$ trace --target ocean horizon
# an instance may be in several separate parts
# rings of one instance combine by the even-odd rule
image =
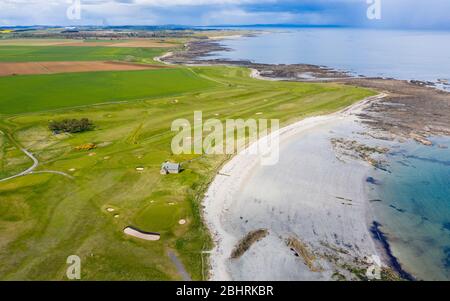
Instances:
[[[450,87],[444,83],[450,81],[450,32],[440,31],[369,30],[365,29],[332,28],[282,28],[266,30],[257,35],[222,40],[221,43],[229,50],[212,53],[207,59],[246,60],[256,63],[273,64],[312,64],[349,72],[356,76],[379,77],[434,82],[438,88],[450,91]],[[399,262],[403,269],[420,279],[445,280],[450,279],[450,184],[450,140],[443,137],[434,137],[432,147],[422,145],[414,141],[403,143],[393,142],[391,151],[387,156],[388,172],[380,171],[374,172],[373,176],[377,181],[377,186],[367,182],[368,192],[368,200],[378,200],[372,203],[375,221],[386,235],[392,254]]]
[[[274,64],[309,64],[328,67],[334,69],[347,72],[354,76],[378,77],[431,82],[441,89],[450,90],[450,31],[434,30],[398,30],[376,29],[362,29],[342,27],[283,27],[279,28],[267,27],[244,28],[261,32],[255,35],[222,40],[221,44],[229,49],[229,51],[212,52],[207,59],[247,60],[255,63]]]

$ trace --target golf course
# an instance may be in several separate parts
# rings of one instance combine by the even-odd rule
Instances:
[[[335,112],[376,93],[370,90],[346,85],[267,81],[250,78],[251,71],[245,68],[222,66],[163,66],[147,70],[102,71],[3,76],[0,81],[0,280],[66,280],[67,258],[71,255],[78,255],[82,261],[81,280],[183,280],[182,272],[172,258],[177,257],[192,280],[206,280],[208,276],[208,251],[214,246],[210,235],[202,220],[202,201],[206,190],[220,168],[231,157],[223,155],[174,155],[171,151],[171,142],[176,133],[170,130],[173,120],[184,118],[193,122],[194,111],[203,111],[203,119],[214,118],[222,120],[255,118],[278,119],[284,126],[311,116]],[[0,45],[0,62],[19,63],[28,62],[117,61],[159,65],[152,59],[174,49],[161,47],[55,46],[4,45]],[[49,130],[49,123],[55,121],[88,118],[94,125],[92,130],[76,133],[55,133]],[[127,227],[161,235],[159,240],[149,241],[126,235],[123,230]],[[180,174],[160,175],[160,167],[166,161],[182,163],[183,170]],[[33,157],[39,162],[30,172],[14,177],[34,165]]]

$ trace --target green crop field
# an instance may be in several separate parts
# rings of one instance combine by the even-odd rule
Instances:
[[[152,58],[162,54],[166,51],[162,48],[140,48],[118,47],[86,46],[4,46],[0,46],[0,62],[19,62],[42,61],[106,61],[117,60],[135,62],[153,62]]]
[[[162,69],[139,71],[102,72],[78,73],[46,75],[33,75],[9,77],[0,77],[0,90],[2,94],[0,100],[0,114],[14,114],[47,110],[52,110],[61,108],[88,105],[106,102],[131,100],[172,95],[198,90],[207,89],[218,85],[215,82],[202,78],[188,69]]]
[[[220,167],[229,157],[220,155],[197,157],[193,155],[174,156],[171,151],[171,140],[176,133],[170,131],[172,121],[178,118],[186,118],[192,122],[194,110],[201,110],[206,118],[278,118],[285,125],[313,115],[331,113],[375,93],[361,88],[331,84],[273,82],[250,79],[248,69],[231,67],[182,67],[175,69],[129,72],[106,72],[91,74],[66,74],[46,76],[20,76],[0,79],[0,179],[14,175],[33,164],[18,147],[23,147],[35,155],[40,163],[35,171],[53,171],[68,173],[72,178],[52,173],[31,174],[0,183],[0,280],[65,280],[66,258],[73,254],[82,257],[82,280],[181,280],[180,273],[168,255],[169,249],[177,255],[193,279],[204,279],[207,266],[207,257],[201,253],[211,249],[212,242],[201,218],[201,202],[204,192]],[[54,135],[48,129],[48,121],[67,118],[89,118],[96,126],[94,130],[78,134]],[[123,229],[129,225],[145,231],[161,233],[161,241],[153,242],[132,238],[123,234]],[[184,165],[184,171],[177,175],[162,176],[159,172],[161,163],[167,160],[182,162],[193,159]],[[75,147],[92,142],[98,148],[88,151],[77,151]],[[185,225],[178,224],[181,219],[188,221]]]

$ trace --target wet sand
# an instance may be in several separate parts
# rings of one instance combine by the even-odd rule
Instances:
[[[219,280],[365,280],[365,272],[368,267],[367,256],[378,255],[387,267],[383,279],[415,279],[402,269],[401,262],[390,251],[389,241],[383,232],[383,227],[376,223],[371,211],[367,190],[368,172],[380,168],[376,154],[367,155],[361,151],[369,149],[376,150],[385,147],[387,142],[399,144],[410,139],[429,146],[428,137],[435,135],[450,135],[450,93],[427,87],[426,83],[377,78],[356,77],[321,66],[299,64],[295,65],[279,65],[257,64],[245,61],[228,61],[207,59],[209,52],[228,50],[215,41],[202,41],[188,44],[187,50],[167,56],[163,60],[178,64],[205,64],[236,65],[252,69],[252,76],[259,79],[319,82],[334,82],[371,88],[387,95],[381,100],[376,100],[344,114],[325,116],[308,119],[284,129],[280,163],[273,167],[261,167],[258,158],[238,155],[223,168],[209,189],[204,202],[205,219],[217,243],[211,257],[211,279]],[[245,254],[237,259],[230,259],[231,251],[247,234],[259,229],[268,229],[269,235],[253,244]],[[294,248],[286,242],[293,239],[297,241],[299,248]],[[334,142],[340,141],[342,145],[338,148]]]
[[[331,142],[332,138],[361,139],[356,137],[364,128],[354,113],[361,111],[361,103],[349,110],[331,115],[306,119],[281,130],[281,157],[279,163],[273,166],[261,166],[256,155],[239,154],[225,166],[210,187],[204,201],[206,222],[214,236],[216,246],[211,255],[211,280],[334,280],[338,277],[343,277],[348,280],[361,279],[351,271],[355,269],[365,270],[371,265],[364,260],[375,255],[382,257],[370,234],[369,227],[371,222],[369,204],[365,191],[366,184],[365,179],[368,172],[373,166],[364,161],[351,159],[345,162],[338,158]],[[238,242],[248,233],[258,229],[268,229],[269,235],[253,245],[244,255],[237,259],[231,259],[230,255]],[[304,245],[312,260],[305,259],[303,255],[287,245],[289,238],[294,238]]]

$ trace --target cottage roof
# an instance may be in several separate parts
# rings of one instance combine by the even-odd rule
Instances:
[[[165,162],[164,164],[163,162],[162,168],[166,169],[167,170],[179,170],[180,168],[180,164],[178,163]]]

